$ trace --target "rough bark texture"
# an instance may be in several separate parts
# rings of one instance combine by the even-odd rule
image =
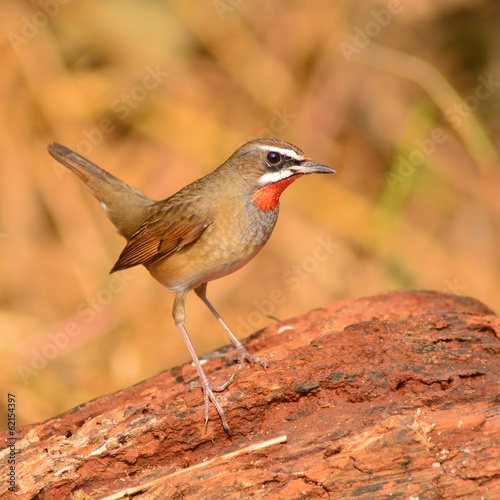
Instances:
[[[492,311],[473,299],[428,292],[392,292],[368,298],[344,300],[258,332],[246,343],[251,353],[270,354],[268,371],[252,364],[239,371],[230,387],[219,396],[234,435],[227,437],[212,407],[207,434],[204,430],[201,390],[189,390],[189,382],[195,378],[194,368],[188,363],[114,394],[91,401],[47,421],[17,429],[17,499],[64,499],[80,489],[97,500],[143,484],[143,489],[130,491],[136,499],[179,498],[185,499],[246,498],[405,499],[500,499],[500,320]],[[211,358],[204,366],[212,381],[226,381],[236,369],[227,359]],[[7,492],[7,449],[0,455],[2,492]],[[252,450],[253,445],[284,435],[287,441]]]

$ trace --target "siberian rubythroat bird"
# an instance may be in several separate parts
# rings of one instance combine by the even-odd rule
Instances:
[[[242,366],[245,360],[258,363],[266,368],[266,361],[249,353],[224,322],[206,297],[207,283],[236,271],[252,259],[269,239],[278,218],[280,196],[284,189],[301,176],[312,173],[335,173],[332,168],[313,162],[296,146],[278,139],[262,138],[245,143],[225,162],[214,171],[188,185],[165,200],[155,201],[64,146],[54,143],[47,146],[49,153],[84,182],[100,203],[108,217],[128,242],[110,273],[143,264],[154,278],[174,292],[173,318],[184,338],[197,370],[204,396],[205,410],[205,427],[208,423],[209,401],[215,406],[225,429],[230,432],[223,410],[213,392],[222,390],[231,382],[233,377],[221,387],[213,386],[203,371],[185,327],[185,299],[188,291],[194,290],[220,322],[236,348],[236,356]]]

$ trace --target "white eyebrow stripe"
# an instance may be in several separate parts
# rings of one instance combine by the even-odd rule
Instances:
[[[295,173],[288,169],[278,171],[266,173],[259,178],[259,184],[263,186],[265,185],[274,183],[287,178],[293,175]]]
[[[273,152],[277,152],[282,154],[282,155],[290,157],[298,161],[301,161],[305,159],[303,156],[299,155],[296,151],[289,149],[282,148],[274,146],[262,145],[258,145],[258,147],[266,151]]]

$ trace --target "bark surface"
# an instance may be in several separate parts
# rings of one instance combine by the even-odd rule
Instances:
[[[500,320],[492,311],[474,299],[430,292],[392,292],[367,298],[343,300],[260,331],[245,342],[250,352],[261,355],[270,354],[267,371],[255,365],[245,365],[225,392],[217,394],[234,434],[227,436],[212,406],[207,434],[204,430],[202,391],[188,387],[197,374],[190,363],[176,368],[121,391],[90,401],[45,422],[17,429],[16,493],[8,492],[8,447],[0,452],[0,494],[8,498],[50,500],[73,498],[123,498],[126,492],[135,499],[175,498],[208,500],[219,498],[417,499],[500,499]],[[210,358],[203,367],[214,384],[225,382],[236,368],[225,358]],[[1,433],[2,444],[9,435]]]

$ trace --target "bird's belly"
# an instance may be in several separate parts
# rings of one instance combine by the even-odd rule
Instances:
[[[255,256],[269,239],[276,221],[277,214],[269,213],[265,219],[258,224],[239,220],[236,225],[233,221],[222,221],[217,225],[212,225],[194,242],[184,247],[160,261],[146,266],[152,275],[161,283],[174,291],[178,291],[195,288],[203,283],[223,277],[241,268]]]

